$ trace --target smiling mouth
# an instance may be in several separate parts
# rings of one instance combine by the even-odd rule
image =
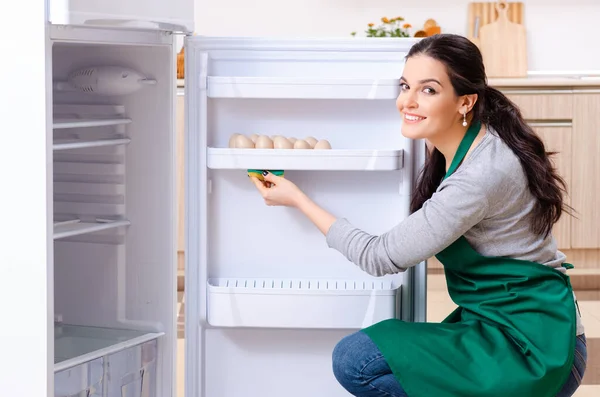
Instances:
[[[409,123],[417,123],[426,119],[426,117],[419,116],[410,114],[404,114],[404,120]]]

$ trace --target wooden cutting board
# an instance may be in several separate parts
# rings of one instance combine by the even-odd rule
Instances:
[[[496,9],[496,2],[487,2],[470,2],[468,8],[468,16],[467,37],[471,40],[478,41],[478,36],[475,32],[477,25],[480,27],[498,19],[498,13]],[[515,23],[523,24],[524,20],[523,11],[524,13],[524,6],[522,2],[506,2],[508,9],[508,14],[509,20]]]
[[[494,3],[498,16],[497,20],[481,26],[479,30],[479,44],[488,77],[527,77],[527,53],[526,30],[522,24],[516,23],[509,20],[507,3],[502,1]]]

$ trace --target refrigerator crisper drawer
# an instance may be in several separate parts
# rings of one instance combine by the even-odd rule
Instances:
[[[387,281],[321,280],[309,279],[305,280],[279,279],[208,279],[208,321],[212,326],[229,327],[305,328],[330,329],[359,329],[389,318],[395,318],[401,288]]]
[[[156,397],[157,338],[161,334],[146,334],[135,331],[61,325],[56,327],[55,336],[55,387],[54,397],[86,397],[90,396],[107,397]]]
[[[103,396],[104,374],[104,358],[97,359],[83,363],[74,367],[55,373],[54,380],[54,397],[99,397]]]

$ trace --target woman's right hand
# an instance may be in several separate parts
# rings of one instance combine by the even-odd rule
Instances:
[[[303,192],[292,182],[284,178],[265,171],[263,173],[264,181],[262,181],[255,176],[249,176],[262,196],[266,204],[270,206],[284,206],[298,208],[301,201],[305,196]]]
[[[336,219],[334,216],[326,211],[315,203],[307,196],[292,182],[282,177],[277,176],[270,173],[263,173],[264,177],[264,182],[253,176],[249,176],[261,194],[266,204],[272,206],[285,206],[298,208],[325,236]]]

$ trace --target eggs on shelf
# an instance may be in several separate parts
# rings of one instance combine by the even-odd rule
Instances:
[[[312,148],[309,142],[305,140],[299,139],[294,144],[294,149],[312,149]]]
[[[274,148],[274,145],[273,140],[268,137],[268,136],[261,135],[259,136],[258,136],[255,142],[255,148],[264,149],[270,149]]]
[[[236,148],[253,148],[255,145],[253,141],[249,138],[243,135],[238,135],[235,139],[235,144]]]
[[[278,149],[292,149],[294,146],[292,142],[290,141],[285,137],[282,136],[278,136],[274,138],[273,143],[273,148]]]
[[[228,144],[229,148],[238,148],[249,149],[253,148],[260,149],[311,149],[324,150],[332,148],[330,143],[326,139],[319,140],[313,136],[308,136],[303,139],[298,139],[294,137],[287,137],[280,135],[267,136],[254,133],[249,136],[250,137],[237,133],[231,135]]]

